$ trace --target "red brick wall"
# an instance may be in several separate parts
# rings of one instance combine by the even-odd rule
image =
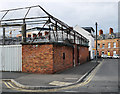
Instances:
[[[119,47],[120,43],[120,39],[108,39],[104,40],[97,40],[97,43],[100,44],[100,48],[98,48],[99,54],[100,57],[102,55],[102,51],[104,51],[104,55],[105,53],[107,56],[108,53],[106,52],[110,51],[110,55],[113,56],[113,51],[116,51],[116,54],[119,54],[120,52],[119,53],[120,49]],[[116,42],[116,48],[113,48],[113,43]],[[102,48],[102,44],[104,43],[105,44],[105,48]],[[108,49],[108,43],[112,44],[111,45],[110,49],[109,47]],[[94,44],[96,48],[96,40],[94,43]],[[96,49],[95,51],[95,56],[96,54]]]
[[[79,49],[79,60],[80,64],[81,64],[87,61],[89,57],[89,51],[87,47],[80,46]]]
[[[87,47],[85,47],[81,46],[77,47],[77,45],[75,45],[75,48],[71,47],[72,46],[68,46],[53,44],[41,44],[36,45],[22,45],[22,71],[25,72],[46,74],[50,73],[54,73],[60,71],[62,71],[73,66],[73,57],[75,53],[75,61],[77,66],[78,63],[78,57],[79,59],[81,64],[87,61],[87,59],[89,56],[89,52]],[[63,53],[65,53],[65,59],[63,59]],[[78,56],[78,55],[77,51],[79,51],[79,58]],[[74,53],[73,55],[73,51],[74,49]],[[78,50],[76,49],[79,48],[79,50]]]
[[[73,48],[68,46],[62,46],[54,45],[54,57],[53,55],[54,59],[54,72],[55,72],[59,71],[64,70],[73,66]],[[63,59],[63,53],[65,53],[65,59]]]
[[[38,73],[53,73],[53,45],[22,45],[22,70],[23,72]]]

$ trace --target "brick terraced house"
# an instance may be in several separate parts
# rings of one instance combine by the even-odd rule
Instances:
[[[103,34],[103,30],[99,30],[99,34],[97,38],[97,43],[98,53],[100,57],[102,54],[105,54],[109,56],[114,56],[112,55],[116,54],[120,55],[120,33],[114,33],[112,28],[109,29],[109,34]],[[95,42],[95,48],[96,46],[96,40]]]

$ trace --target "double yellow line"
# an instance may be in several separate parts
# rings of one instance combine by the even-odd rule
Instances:
[[[93,72],[89,75],[91,76],[88,76],[87,80],[86,80],[83,82],[79,84],[74,85],[66,87],[55,89],[48,89],[34,90],[29,90],[16,87],[15,87],[9,82],[7,82],[3,81],[6,86],[10,89],[13,89],[26,92],[51,92],[60,90],[65,89],[63,90],[68,89],[69,89],[83,86],[89,83],[92,79],[102,64],[102,63],[104,60],[92,71]]]

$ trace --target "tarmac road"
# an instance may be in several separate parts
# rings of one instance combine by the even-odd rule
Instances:
[[[81,86],[69,89],[61,90],[58,91],[63,92],[95,92],[93,93],[104,92],[106,94],[118,94],[118,59],[104,59],[104,60],[97,70],[95,74],[94,74],[92,79],[90,79],[90,81],[86,84],[83,86]]]

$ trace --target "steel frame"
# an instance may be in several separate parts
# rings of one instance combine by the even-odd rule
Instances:
[[[36,6],[32,6],[28,7],[20,8],[5,10],[0,11],[1,12],[5,12],[3,16],[1,17],[0,22],[0,27],[1,27],[5,29],[5,27],[14,26],[12,27],[17,26],[21,26],[22,28],[23,43],[24,42],[26,42],[26,25],[35,24],[41,24],[43,29],[45,26],[49,26],[47,27],[52,30],[51,31],[49,30],[49,33],[52,32],[54,36],[54,40],[58,42],[59,40],[59,38],[57,37],[61,36],[57,33],[60,32],[61,32],[62,36],[61,38],[64,42],[64,37],[66,33],[67,37],[67,40],[74,40],[70,43],[73,43],[83,45],[87,44],[87,46],[89,41],[87,39],[72,28],[63,22],[58,19],[54,17],[42,8],[42,7],[38,5]],[[5,19],[4,21],[4,18],[10,11],[21,10],[23,9],[27,9],[27,11],[24,16],[23,18],[13,19]],[[36,8],[34,7],[39,7],[43,12],[47,14],[47,16],[42,16],[44,17],[39,16],[37,17],[33,17],[27,18],[27,16],[31,8]],[[51,39],[51,35],[49,35],[49,40]],[[75,41],[77,40],[80,42]],[[17,21],[19,22],[14,22]],[[56,29],[53,29],[54,28]],[[41,33],[41,30],[40,31]]]

